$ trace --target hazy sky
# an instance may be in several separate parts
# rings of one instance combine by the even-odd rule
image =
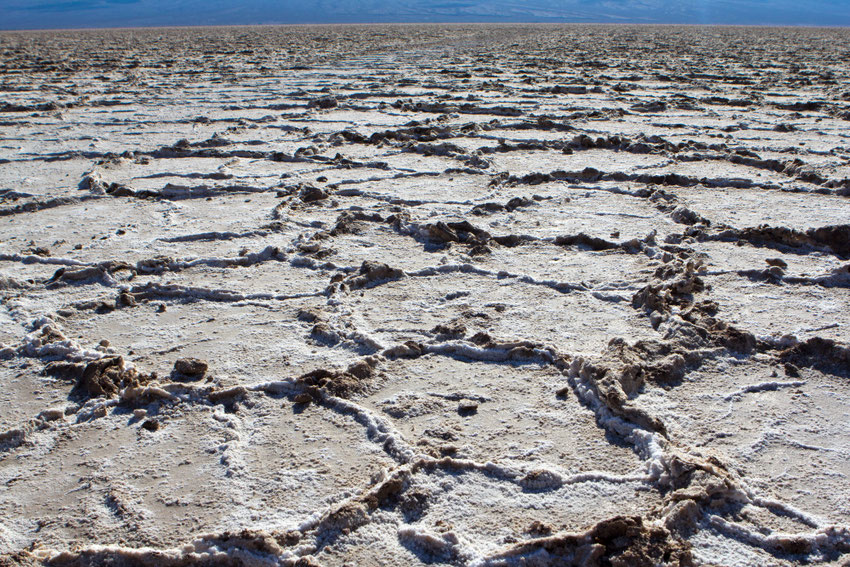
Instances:
[[[387,22],[597,22],[798,25],[850,25],[850,0],[361,0],[4,0],[0,0],[0,29],[12,29],[192,25]]]

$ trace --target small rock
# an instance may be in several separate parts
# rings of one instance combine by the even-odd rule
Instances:
[[[65,414],[64,409],[60,408],[50,408],[43,411],[37,417],[46,422],[54,421],[64,419]]]
[[[142,423],[141,427],[149,431],[153,432],[157,431],[160,427],[160,423],[156,420],[152,419],[147,419]]]
[[[458,408],[458,412],[461,416],[465,416],[477,414],[478,410],[478,403],[468,401],[464,401],[459,404]]]
[[[116,307],[132,307],[136,305],[136,300],[135,296],[127,292],[121,292],[116,303]]]
[[[698,214],[684,206],[677,206],[670,214],[671,218],[676,222],[681,224],[694,225],[702,219]]]
[[[655,311],[650,314],[650,322],[653,328],[657,330],[663,321],[663,315],[656,311]]]
[[[318,188],[312,186],[308,186],[303,189],[301,193],[300,197],[302,201],[308,203],[326,199],[328,198],[328,194],[324,191]]]
[[[366,379],[372,376],[373,372],[373,368],[366,360],[361,360],[356,363],[352,364],[347,370],[347,372],[360,379]]]
[[[308,108],[313,108],[317,107],[321,109],[327,109],[336,108],[338,105],[338,101],[336,97],[330,96],[326,96],[311,100],[308,104]]]
[[[135,418],[137,419],[141,419],[147,416],[147,410],[143,408],[138,408],[140,409],[135,409],[133,413]]]
[[[314,398],[307,393],[301,393],[296,395],[293,402],[300,404],[308,404],[312,402]]]
[[[175,372],[187,376],[200,378],[205,374],[208,368],[208,364],[204,361],[196,358],[184,358],[176,360],[174,367]]]

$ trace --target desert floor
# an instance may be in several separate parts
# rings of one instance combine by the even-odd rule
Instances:
[[[848,30],[585,26],[430,26],[125,29],[120,31],[0,33],[0,565],[528,565],[847,565],[850,549],[850,34]]]

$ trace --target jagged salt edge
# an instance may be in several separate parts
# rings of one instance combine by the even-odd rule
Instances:
[[[590,387],[581,380],[578,371],[581,359],[576,359],[571,366],[569,374],[575,390],[581,399],[592,407],[604,426],[609,426],[634,443],[636,449],[647,461],[647,476],[629,476],[627,480],[662,481],[666,473],[665,461],[669,458],[664,451],[658,435],[641,429],[615,416],[598,400]],[[382,443],[389,441],[397,447],[407,445],[400,434],[386,420],[379,418],[353,402],[326,395],[324,400],[329,407],[354,416],[355,421],[366,427],[369,437]],[[72,341],[61,341],[63,348],[46,350],[35,346],[35,334],[46,325],[60,326],[47,315],[33,322],[32,326],[35,330],[28,334],[29,341],[20,349],[29,347],[33,356],[58,355],[71,356],[81,352],[98,359],[104,354],[97,351],[87,351]],[[445,345],[430,345],[428,351],[436,354],[453,353],[483,360],[503,360],[507,353],[504,349],[494,358],[493,350],[460,343]],[[742,487],[753,504],[781,509],[815,527],[820,526],[822,522],[810,515],[779,502],[759,498],[742,482]],[[570,479],[564,479],[564,484],[591,480],[613,480],[620,483],[625,477],[612,477],[603,473],[589,472],[575,475]],[[276,381],[254,386],[251,390],[260,391],[292,389],[293,383]],[[90,409],[84,406],[78,414],[78,420],[93,414],[100,407],[108,407],[117,403],[104,402],[93,403]],[[514,478],[516,473],[493,463],[486,463],[482,468],[491,472],[499,472],[503,476]],[[415,451],[407,447],[398,452],[404,462],[409,462],[415,455]],[[551,361],[551,350],[534,349],[536,354]],[[746,541],[770,541],[758,539],[765,537],[753,531]],[[225,414],[215,416],[219,422],[222,415],[229,423]],[[843,538],[850,540],[845,529]],[[738,525],[739,530],[752,531]],[[235,441],[241,441],[237,431]]]
[[[579,370],[585,361],[582,357],[576,357],[571,364],[568,373],[568,380],[579,398],[583,402],[593,411],[602,426],[619,434],[634,444],[636,453],[646,461],[645,465],[646,475],[642,478],[645,482],[650,483],[662,480],[666,474],[665,460],[666,456],[663,448],[664,440],[658,433],[646,431],[631,423],[613,414],[598,398],[589,384],[581,378]]]
[[[355,421],[366,427],[367,433],[372,440],[386,445],[387,441],[399,449],[395,456],[404,462],[408,462],[416,456],[414,451],[408,446],[399,432],[393,428],[387,420],[378,417],[359,405],[347,400],[326,395],[323,400],[328,407],[353,416]],[[232,443],[241,443],[241,437],[238,432],[238,425],[234,428],[232,417],[218,411],[213,417],[230,429],[234,429],[232,438],[226,440],[224,453],[230,453],[227,466],[239,473],[239,468],[233,458]],[[579,474],[564,480],[564,484],[593,480],[624,481],[641,480],[641,477],[613,477],[604,473],[591,472]],[[493,463],[480,464],[468,462],[474,468],[497,474],[506,479],[516,480],[518,474],[515,470]],[[258,391],[291,392],[295,389],[294,381],[274,381],[252,386],[249,390]],[[483,349],[462,344],[458,346],[483,357],[494,349]],[[322,515],[316,517],[303,523],[301,529],[307,528],[319,521]],[[551,357],[551,352],[535,348],[537,355]],[[93,413],[97,407],[110,404],[106,403],[93,404],[90,412],[82,412],[86,414]],[[468,552],[463,555],[474,561],[480,560]],[[46,317],[40,322],[43,324],[56,323]],[[122,548],[115,547],[116,552],[121,553]]]
[[[635,444],[635,449],[647,462],[647,474],[644,480],[648,482],[665,482],[667,465],[669,458],[664,449],[666,442],[659,434],[641,429],[613,415],[607,407],[599,401],[590,386],[582,380],[578,371],[584,361],[580,357],[573,361],[569,371],[569,377],[578,396],[593,409],[602,424],[605,428],[610,427]],[[782,510],[786,515],[793,517],[812,527],[823,529],[841,529],[847,532],[846,528],[834,528],[824,527],[825,522],[818,517],[776,500],[759,497],[751,487],[742,479],[738,478],[739,488],[751,504],[768,509],[773,508]],[[846,539],[850,543],[850,534]],[[753,534],[761,535],[753,530]]]
[[[502,348],[493,348],[481,347],[462,342],[453,341],[442,343],[425,345],[424,352],[426,353],[450,356],[460,356],[474,360],[492,362],[503,362],[509,360],[509,354],[513,346]],[[545,363],[550,363],[554,361],[553,349],[549,347],[543,348],[535,348],[531,349],[536,356]]]
[[[165,242],[172,243],[179,243],[215,240],[230,240],[240,238],[248,238],[256,236],[264,237],[270,234],[268,230],[259,230],[247,231],[242,233],[238,233],[229,231],[213,231],[201,233],[194,233],[170,237],[164,237],[155,239]]]
[[[776,390],[780,388],[797,387],[804,385],[808,382],[803,380],[801,381],[767,381],[754,384],[745,387],[728,394],[724,397],[724,401],[730,401],[735,398],[742,396],[748,393],[757,393],[763,391],[769,391]]]
[[[203,287],[186,286],[178,284],[160,284],[150,283],[143,286],[129,287],[125,286],[125,290],[134,293],[151,293],[166,298],[188,298],[219,302],[225,302],[234,303],[246,301],[275,300],[286,300],[322,296],[324,291],[304,292],[296,294],[278,294],[264,293],[242,294],[234,291],[223,289],[215,289]]]
[[[25,264],[48,264],[79,267],[92,267],[98,265],[93,263],[88,263],[73,259],[50,257],[45,257],[34,255],[8,254],[2,253],[0,256],[0,261],[19,262]]]
[[[217,257],[217,256],[193,258],[179,259],[168,262],[166,265],[169,271],[175,271],[199,266],[222,267],[238,266],[243,267],[248,267],[274,259],[282,260],[283,255],[279,248],[274,246],[269,245],[260,251],[249,253],[243,256],[231,257]],[[136,270],[142,273],[155,273],[157,270],[146,267],[145,264],[148,260],[139,260],[136,264]]]
[[[200,562],[208,561],[237,559],[252,567],[292,565],[293,561],[298,559],[297,555],[287,550],[280,556],[264,556],[242,549],[236,549],[206,544],[203,535],[191,543],[181,547],[163,550],[147,547],[133,548],[116,545],[105,545],[95,544],[87,547],[79,552],[102,556],[117,556],[136,561],[138,565],[157,565],[160,560],[167,559],[174,561],[181,560],[188,560]],[[72,557],[72,553],[50,549],[39,549],[32,552],[34,556],[47,563],[51,563]]]
[[[352,308],[342,300],[332,302],[329,301],[328,304],[337,308],[337,312],[333,314],[333,319],[326,322],[334,333],[341,339],[341,343],[346,346],[351,346],[346,343],[352,343],[356,346],[372,350],[374,352],[383,352],[387,348],[377,340],[356,328],[354,321],[357,317]],[[353,327],[353,330],[339,330],[337,323],[339,323],[344,327]],[[346,325],[346,318],[352,321],[350,324]]]
[[[384,446],[387,454],[402,464],[408,463],[418,456],[416,452],[404,439],[401,433],[386,419],[377,415],[360,405],[345,399],[326,394],[322,398],[323,405],[340,413],[352,416],[356,422],[365,427],[369,439]]]
[[[610,282],[598,288],[590,288],[581,283],[566,282],[549,279],[541,279],[525,274],[509,272],[504,270],[498,271],[487,270],[468,263],[453,263],[444,265],[424,267],[418,270],[405,272],[407,277],[430,277],[442,274],[460,273],[471,274],[500,279],[513,279],[522,283],[549,288],[560,293],[578,292],[591,294],[594,298],[607,301],[612,299],[596,297],[599,292],[628,289],[636,289],[635,285],[628,282]],[[616,296],[620,300],[629,299],[624,297]]]
[[[790,538],[803,540],[811,545],[814,551],[819,552],[824,555],[836,551],[846,553],[846,549],[850,546],[850,528],[839,526],[829,526],[821,527],[814,532],[800,533],[773,533],[765,535],[755,530],[739,524],[728,521],[717,515],[709,515],[708,520],[711,526],[722,534],[768,551],[781,548],[780,543]]]
[[[386,446],[389,441],[397,450],[394,454],[386,450],[388,455],[401,464],[406,464],[421,456],[406,442],[401,434],[389,421],[374,414],[367,409],[353,402],[324,393],[321,403],[330,409],[352,417],[354,421],[365,428],[369,440],[377,444],[382,444]],[[280,395],[295,394],[301,390],[295,379],[285,379],[268,381],[248,386],[249,391]],[[303,533],[316,527],[330,508],[318,512],[300,524],[297,529]]]
[[[417,460],[436,463],[436,459],[416,452],[404,439],[403,435],[394,427],[390,421],[375,414],[368,409],[352,401],[325,394],[321,402],[330,409],[352,417],[356,422],[365,427],[370,441],[384,445],[389,441],[396,450],[386,452],[402,465],[408,465]],[[590,471],[564,476],[560,470],[552,470],[559,477],[562,485],[567,485],[598,481],[620,484],[645,481],[645,475],[616,475],[599,471]],[[459,459],[451,459],[457,466],[492,474],[503,480],[518,483],[523,475],[523,470],[507,465],[492,462],[480,463],[471,460]],[[269,381],[247,387],[249,391],[278,394],[294,394],[301,390],[294,379]],[[316,527],[327,511],[321,511],[298,526],[299,531],[305,532]]]
[[[650,482],[662,481],[665,474],[667,457],[656,433],[651,433],[634,426],[615,416],[598,400],[590,387],[582,383],[577,371],[577,362],[582,359],[576,359],[569,370],[575,390],[583,400],[590,403],[603,425],[611,427],[635,443],[636,449],[647,461],[647,475],[641,479]],[[103,357],[103,353],[82,348],[73,341],[69,340],[37,346],[37,332],[47,325],[62,329],[53,319],[46,315],[32,322],[32,330],[19,351],[34,357],[57,356],[74,360],[95,360]],[[404,445],[401,435],[384,420],[380,420],[360,406],[349,401],[327,396],[329,404],[355,416],[355,421],[366,427],[370,437],[377,437],[379,443],[391,439],[394,446]],[[439,345],[429,345],[426,350],[438,354],[458,354],[473,359],[499,361],[506,360],[507,350],[479,348],[461,342]],[[755,495],[753,490],[741,482],[742,488],[753,504],[770,508],[778,508],[814,527],[824,525],[822,520],[778,501],[763,499]],[[77,414],[77,421],[88,419],[101,407],[111,407],[118,402],[113,401],[87,403]],[[552,357],[551,350],[534,349],[534,353],[551,363]],[[408,448],[400,453],[409,461],[416,452]],[[275,387],[269,383],[252,389],[264,390]],[[587,478],[590,473],[583,473],[574,478]],[[494,471],[495,464],[489,463],[489,470]],[[642,477],[630,477],[637,480]]]
[[[43,315],[31,321],[30,326],[33,330],[26,335],[21,346],[17,348],[17,355],[35,358],[57,357],[75,362],[97,360],[106,356],[103,352],[84,348],[71,338],[43,345],[37,333],[47,326],[61,331],[62,327],[48,315]]]

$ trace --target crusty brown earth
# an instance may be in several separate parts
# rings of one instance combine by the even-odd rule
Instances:
[[[848,35],[846,30],[575,26],[381,26],[5,33],[0,36],[0,556],[2,565],[708,565],[844,565],[850,557],[850,205]]]

